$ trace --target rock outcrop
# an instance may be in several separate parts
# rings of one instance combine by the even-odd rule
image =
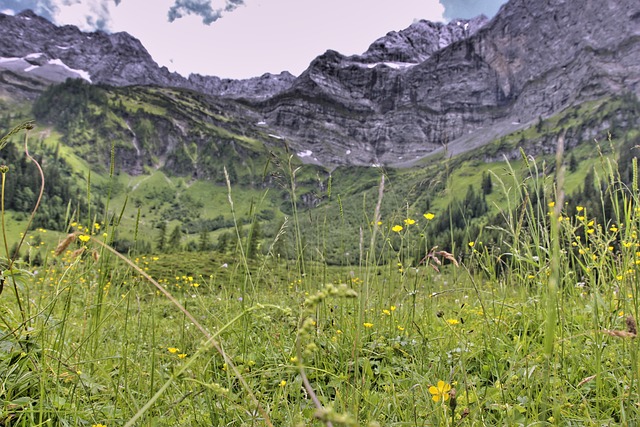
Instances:
[[[326,164],[373,164],[404,165],[446,146],[453,153],[474,148],[537,119],[551,115],[571,105],[590,99],[627,92],[640,93],[640,2],[633,0],[576,1],[548,0],[533,7],[527,0],[513,0],[504,6],[495,18],[467,37],[463,37],[436,51],[423,50],[418,55],[429,56],[417,64],[410,63],[417,58],[394,52],[389,57],[375,56],[386,49],[370,49],[370,57],[377,59],[374,67],[363,65],[361,58],[348,57],[329,51],[316,59],[288,90],[258,104],[267,123],[313,160]],[[401,59],[403,63],[385,64],[387,59]],[[400,34],[389,38],[403,40]]]

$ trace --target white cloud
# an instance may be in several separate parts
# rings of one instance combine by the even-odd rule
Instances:
[[[97,29],[107,30],[111,27],[110,18],[111,13],[116,7],[115,2],[111,0],[107,1],[101,0],[65,0],[64,2],[57,4],[57,8],[53,11],[52,15],[55,22],[74,25],[85,31],[93,31]]]
[[[285,70],[298,74],[304,70],[311,60],[328,49],[336,50],[346,55],[363,53],[373,41],[390,31],[404,29],[417,19],[442,20],[444,9],[437,0],[264,0],[251,1],[208,26],[202,25],[200,16],[188,15],[169,24],[160,19],[171,4],[172,0],[157,0],[158,6],[152,11],[140,6],[135,0],[123,0],[112,16],[115,29],[128,31],[140,38],[156,60],[172,69],[185,74],[191,72],[238,78],[252,77],[267,72],[278,73]],[[139,19],[144,12],[145,19]]]

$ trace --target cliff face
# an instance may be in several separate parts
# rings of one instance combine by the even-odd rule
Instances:
[[[536,3],[535,7],[526,0],[511,0],[495,18],[475,32],[455,40],[418,63],[379,63],[372,67],[353,57],[347,58],[330,51],[317,58],[288,90],[260,104],[265,121],[321,163],[385,164],[401,165],[439,149],[446,143],[450,152],[464,151],[487,142],[538,118],[550,115],[578,102],[627,91],[640,93],[640,3],[635,0],[578,1],[550,0]]]

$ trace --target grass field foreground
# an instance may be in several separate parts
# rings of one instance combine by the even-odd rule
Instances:
[[[362,216],[373,219],[355,237],[363,248],[380,248],[375,242],[384,241],[382,253],[363,249],[356,267],[334,267],[304,259],[305,247],[294,260],[281,260],[270,251],[250,261],[241,243],[233,254],[211,254],[208,275],[196,271],[155,279],[149,273],[181,261],[179,256],[148,254],[129,259],[108,246],[117,229],[89,217],[69,222],[70,232],[37,268],[13,259],[5,237],[0,314],[0,423],[9,426],[255,426],[596,425],[632,425],[640,416],[640,398],[637,330],[640,252],[637,163],[631,187],[620,182],[615,162],[603,158],[598,170],[598,202],[607,217],[584,206],[563,203],[561,171],[551,178],[538,173],[536,161],[523,155],[527,173],[496,176],[496,188],[504,194],[500,209],[502,244],[483,242],[482,234],[455,254],[431,248],[424,230],[437,213],[403,211],[382,219],[378,208]],[[302,247],[296,207],[270,246],[287,233]],[[385,179],[380,175],[379,199],[385,197]],[[0,167],[4,192],[4,176],[12,172]],[[233,191],[229,185],[228,201],[233,206]],[[417,248],[427,255],[416,260]],[[424,248],[412,247],[419,240]]]

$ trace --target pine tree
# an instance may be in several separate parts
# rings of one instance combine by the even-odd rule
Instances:
[[[177,252],[181,250],[181,245],[182,233],[180,224],[177,224],[172,230],[168,242],[168,247],[167,249],[171,252]]]
[[[260,224],[256,219],[252,224],[248,238],[247,257],[250,258],[255,258],[257,254],[259,246],[259,242],[261,237],[261,231]]]
[[[208,230],[204,229],[200,232],[198,246],[198,251],[205,251],[209,250],[210,246],[209,238],[209,234]]]
[[[158,252],[164,252],[166,248],[166,238],[167,226],[166,222],[162,221],[158,226],[159,232],[158,238],[156,244],[156,248]]]
[[[492,183],[491,174],[489,173],[484,172],[482,176],[482,182],[481,186],[483,194],[487,195],[492,193]]]

